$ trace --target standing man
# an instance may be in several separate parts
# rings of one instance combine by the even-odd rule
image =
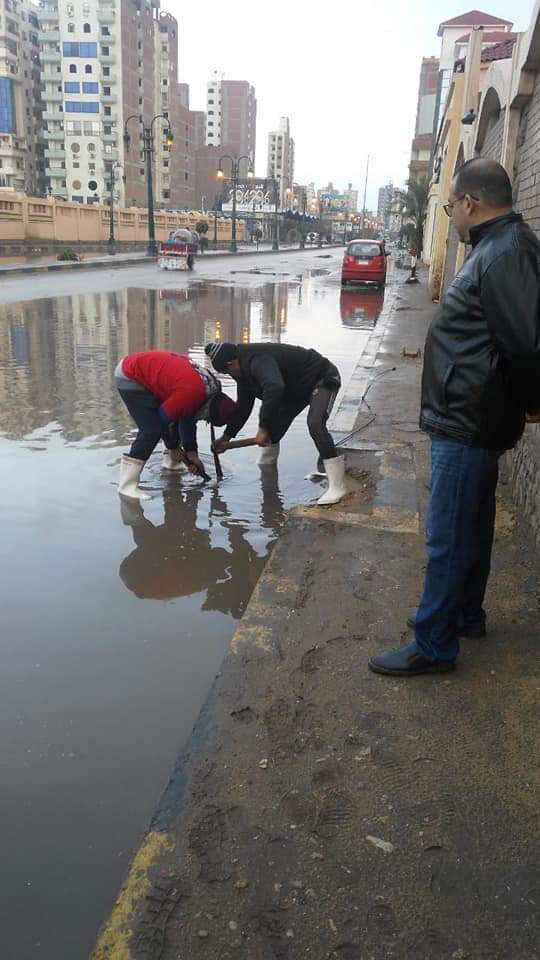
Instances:
[[[511,185],[505,169],[495,161],[476,158],[464,164],[455,176],[445,209],[462,241],[471,244],[471,253],[449,287],[427,337],[423,375],[420,426],[431,438],[432,473],[430,501],[426,525],[427,557],[424,590],[416,615],[407,622],[415,631],[415,639],[402,648],[371,658],[369,666],[375,672],[399,676],[453,670],[459,649],[458,637],[483,637],[487,629],[483,601],[489,574],[494,530],[498,461],[501,453],[513,447],[521,437],[526,419],[533,419],[540,410],[540,242],[519,215],[513,212]]]
[[[256,398],[262,399],[256,443],[263,448],[258,462],[260,466],[275,463],[278,457],[280,440],[303,409],[309,407],[307,421],[309,432],[323,461],[328,479],[328,489],[317,502],[322,505],[336,504],[346,493],[344,456],[338,456],[334,442],[327,428],[327,421],[341,384],[339,371],[329,360],[314,350],[308,350],[298,346],[270,343],[235,344],[224,342],[207,344],[205,351],[217,371],[229,374],[238,383],[237,409],[215,447],[217,453],[226,451],[228,442],[235,436],[249,418]]]
[[[166,351],[150,350],[125,356],[118,364],[115,371],[115,382],[121,397],[138,428],[138,432],[128,455],[122,456],[118,492],[122,495],[138,499],[148,499],[138,484],[143,467],[161,438],[166,446],[163,462],[164,469],[173,470],[185,469],[185,461],[191,473],[199,473],[204,469],[198,455],[196,432],[196,421],[201,419],[210,420],[214,425],[223,426],[235,410],[235,403],[221,392],[219,381],[208,371],[195,365],[185,356]]]

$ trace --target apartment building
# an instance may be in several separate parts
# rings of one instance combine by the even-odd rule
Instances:
[[[27,0],[0,0],[0,190],[32,193],[40,195],[44,189],[43,146],[40,139],[41,118],[38,8]]]
[[[159,11],[159,0],[43,0],[39,14],[41,71],[47,188],[52,195],[82,203],[109,202],[112,189],[115,201],[125,206],[147,206],[147,188],[143,128],[152,126],[155,206],[181,206],[187,185],[192,186],[192,141],[185,115],[190,111],[182,105],[187,93],[178,83],[178,25],[173,17]],[[167,146],[165,132],[176,121],[180,128],[171,148]],[[126,121],[130,142],[124,137]]]
[[[233,155],[245,155],[253,159],[255,155],[256,137],[256,117],[257,105],[254,87],[246,81],[236,81],[226,80],[216,74],[214,79],[207,83],[206,146],[226,146]]]
[[[281,117],[278,131],[271,131],[268,136],[267,176],[280,182],[280,194],[281,206],[286,202],[286,192],[292,188],[294,179],[294,142],[290,130],[290,122],[288,117]]]

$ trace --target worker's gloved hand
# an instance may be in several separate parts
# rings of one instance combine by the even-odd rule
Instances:
[[[256,444],[260,446],[265,446],[270,444],[270,437],[267,431],[263,428],[259,428],[255,438]]]
[[[229,442],[229,438],[225,434],[218,438],[212,446],[213,453],[219,454],[224,453],[228,446]]]
[[[204,466],[198,455],[197,451],[186,451],[186,456],[188,469],[191,474],[200,476],[205,474]]]

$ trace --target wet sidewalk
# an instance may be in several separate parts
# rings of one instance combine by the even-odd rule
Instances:
[[[180,760],[94,953],[96,960],[234,960],[533,960],[538,957],[538,674],[538,553],[513,513],[506,483],[501,483],[494,565],[487,602],[489,636],[483,641],[465,640],[456,674],[399,680],[369,674],[366,661],[373,652],[396,645],[408,637],[405,622],[420,593],[424,557],[422,528],[428,492],[428,443],[417,429],[421,352],[432,309],[424,282],[416,288],[400,284],[387,320],[374,331],[333,421],[345,441],[353,492],[337,507],[294,510],[251,599],[187,749]]]

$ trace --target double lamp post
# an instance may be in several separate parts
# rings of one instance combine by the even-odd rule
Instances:
[[[155,235],[154,206],[152,172],[152,160],[154,152],[154,125],[159,119],[166,125],[164,130],[165,140],[165,147],[170,148],[173,142],[173,134],[167,117],[162,114],[154,116],[148,126],[144,125],[142,118],[138,115],[134,114],[126,119],[124,126],[124,142],[127,150],[130,145],[131,137],[128,131],[128,124],[135,119],[140,125],[143,144],[143,156],[145,163],[147,190],[148,228],[148,240],[147,255],[155,256],[158,251]]]
[[[220,159],[217,174],[217,179],[223,181],[225,177],[223,166],[223,161],[230,160],[231,170],[232,192],[232,225],[230,249],[232,253],[237,253],[237,238],[236,231],[237,209],[237,192],[240,174],[240,165],[242,161],[247,161],[248,165],[248,170],[247,175],[248,179],[253,179],[254,173],[251,158],[245,155],[234,157],[230,155],[223,155]]]

